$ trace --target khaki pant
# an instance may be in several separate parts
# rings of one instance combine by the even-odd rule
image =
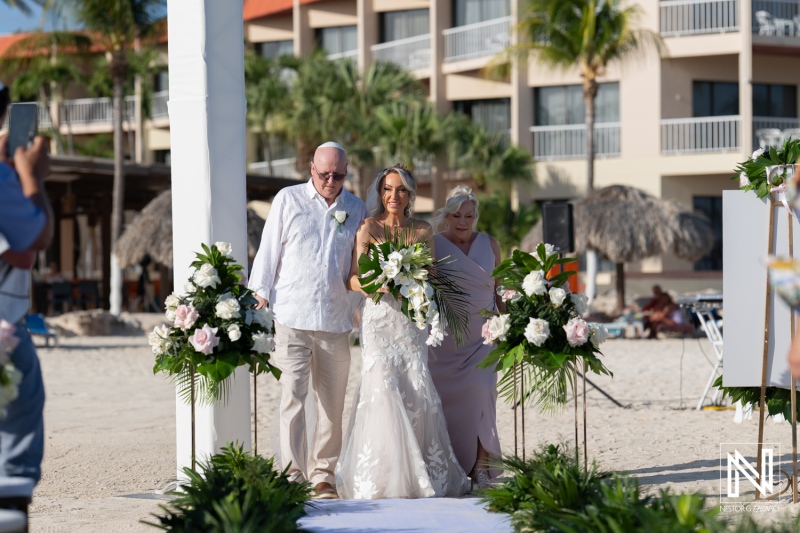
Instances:
[[[321,482],[334,483],[334,470],[340,454],[342,445],[342,420],[347,382],[351,358],[347,333],[332,333],[288,328],[275,322],[276,351],[272,360],[282,373],[280,380],[282,391],[280,409],[280,436],[281,458],[284,469],[291,461],[290,478],[296,480],[306,479],[314,485]],[[316,412],[317,416],[313,447],[309,456],[307,442],[305,409],[310,373],[314,373],[312,386],[317,398]]]

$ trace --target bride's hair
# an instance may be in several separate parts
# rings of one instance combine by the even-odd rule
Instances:
[[[464,202],[469,201],[473,202],[475,215],[473,222],[473,231],[477,225],[479,214],[479,202],[470,187],[463,186],[458,186],[451,190],[447,197],[445,206],[437,211],[431,222],[434,232],[440,232],[439,228],[445,221],[448,214],[452,214],[458,212]]]
[[[405,216],[410,217],[413,212],[413,208],[416,196],[416,191],[417,187],[416,182],[410,170],[402,163],[398,163],[393,166],[385,168],[379,173],[368,191],[366,204],[367,216],[372,217],[384,212],[385,208],[382,201],[382,190],[385,177],[390,174],[395,173],[399,175],[403,184],[409,193],[409,202],[405,209]]]

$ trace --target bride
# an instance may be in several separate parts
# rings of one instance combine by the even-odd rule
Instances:
[[[467,478],[452,449],[440,400],[429,374],[427,362],[427,328],[421,330],[400,311],[400,305],[390,294],[385,294],[377,304],[367,297],[362,312],[361,337],[362,362],[361,383],[355,397],[353,411],[335,476],[339,497],[350,499],[408,498],[459,496],[467,492]],[[404,231],[414,236],[417,242],[426,241],[429,248],[433,246],[431,226],[427,223],[410,217],[416,191],[416,183],[410,172],[402,164],[382,170],[368,193],[367,210],[369,216],[358,230],[348,286],[351,290],[361,292],[358,273],[358,259],[372,240],[391,232]]]

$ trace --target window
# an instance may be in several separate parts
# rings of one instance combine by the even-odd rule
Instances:
[[[461,112],[469,116],[475,124],[480,124],[489,131],[499,133],[508,134],[511,127],[510,104],[510,99],[506,98],[495,99],[456,101],[453,102],[454,110]]]
[[[429,13],[428,9],[419,9],[415,10],[411,10],[387,12],[380,14],[380,42],[383,43],[430,33],[429,18]]]
[[[508,0],[454,0],[453,8],[454,20],[454,26],[460,26],[477,23],[508,16],[510,12]]]
[[[535,88],[535,125],[539,126],[585,124],[585,105],[582,86],[578,85],[571,85],[567,86],[543,87]],[[615,82],[599,84],[597,96],[595,100],[595,120],[596,124],[619,122],[620,118],[619,93],[619,84]]]
[[[256,50],[262,57],[274,59],[284,55],[294,55],[294,40],[284,40],[282,41],[264,42],[256,44]]]
[[[693,206],[695,211],[703,214],[710,220],[715,236],[715,243],[709,254],[704,257],[694,264],[694,270],[722,270],[722,197],[718,196],[695,196],[693,199]]]
[[[351,26],[344,26],[324,28],[320,28],[316,30],[316,36],[318,45],[330,55],[335,54],[339,54],[350,51],[357,50],[358,46],[357,41],[357,27],[353,25]]]
[[[785,85],[753,84],[753,115],[759,117],[776,117],[793,118],[797,117],[797,86]]]
[[[718,82],[696,81],[693,84],[693,117],[699,117],[739,115],[739,88],[738,83],[732,82]]]
[[[155,74],[154,75],[154,86],[153,88],[155,92],[166,91],[169,89],[169,81],[168,70],[162,70]]]
[[[158,163],[169,165],[171,164],[171,150],[154,150],[154,156],[155,162]]]

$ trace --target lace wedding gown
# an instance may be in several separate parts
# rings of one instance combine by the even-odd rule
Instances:
[[[350,499],[408,498],[459,496],[466,492],[468,483],[466,475],[460,466],[451,445],[440,399],[434,387],[427,367],[427,329],[421,331],[401,312],[399,303],[388,294],[376,304],[367,298],[363,307],[361,333],[362,366],[361,383],[355,397],[353,411],[340,458],[335,473],[336,487],[341,498]]]

